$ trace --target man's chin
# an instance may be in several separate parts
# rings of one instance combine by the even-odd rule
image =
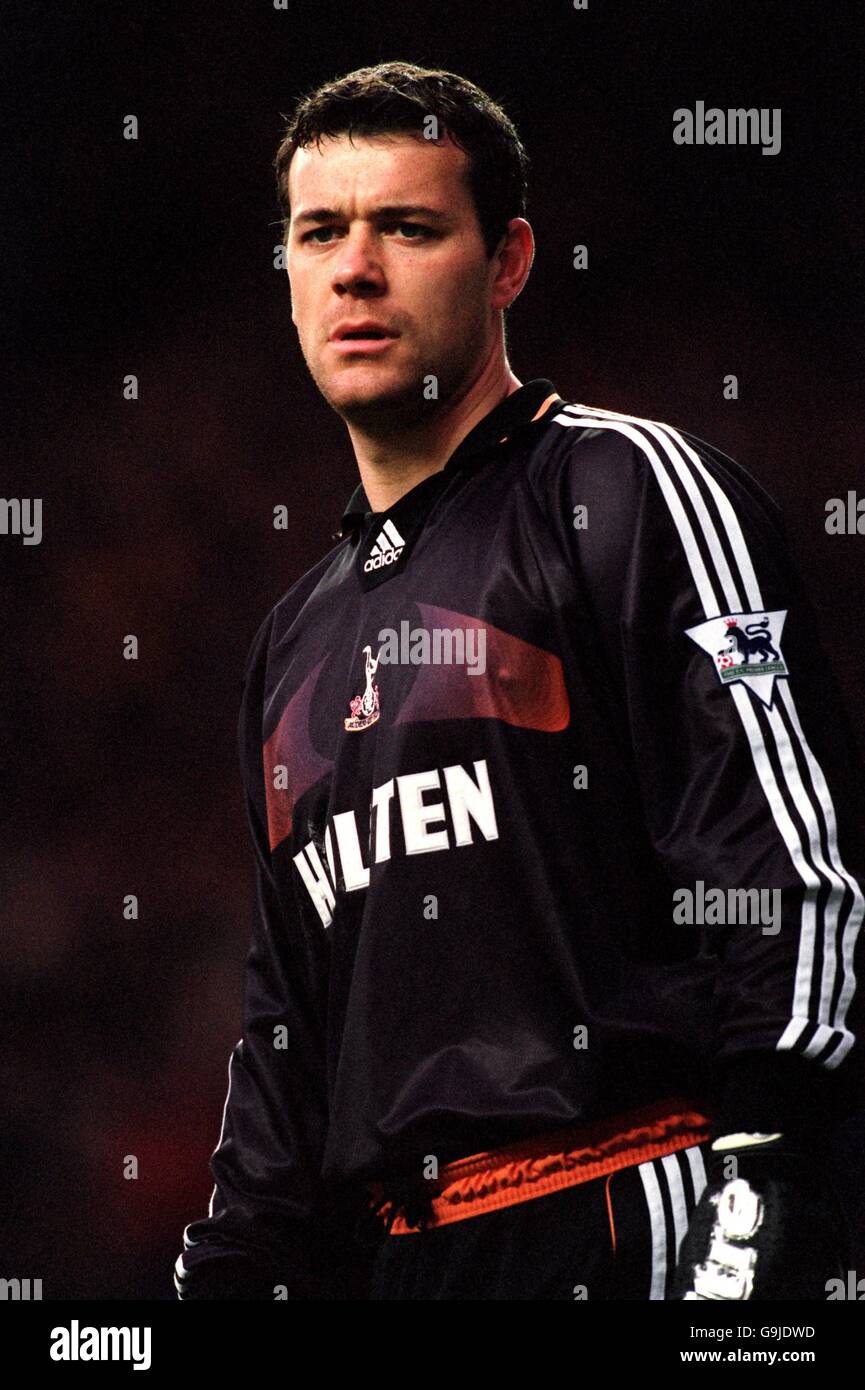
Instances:
[[[352,368],[341,377],[330,377],[325,383],[319,382],[319,388],[331,407],[347,422],[360,425],[395,422],[409,423],[428,413],[431,402],[424,400],[424,385],[422,376],[412,380],[386,378],[386,373],[377,374],[375,368],[356,370]]]

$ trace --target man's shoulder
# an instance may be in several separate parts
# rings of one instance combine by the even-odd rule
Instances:
[[[349,537],[344,537],[292,584],[270,607],[260,624],[250,645],[245,665],[244,680],[270,646],[289,630],[312,594],[316,592],[341,553],[352,544]]]
[[[577,401],[564,400],[544,417],[549,443],[561,442],[580,446],[596,439],[622,459],[635,449],[644,454],[660,450],[668,455],[674,448],[681,453],[710,453],[736,468],[740,466],[720,449],[681,425],[668,420],[644,416],[632,411],[592,405]]]
[[[565,401],[546,416],[547,428],[535,454],[540,463],[567,464],[587,473],[613,468],[617,469],[616,484],[623,485],[629,477],[636,482],[651,474],[662,486],[668,478],[687,490],[696,483],[702,488],[720,487],[734,499],[749,496],[776,517],[780,510],[776,501],[750,469],[713,442],[707,440],[693,430],[671,421],[574,401]]]

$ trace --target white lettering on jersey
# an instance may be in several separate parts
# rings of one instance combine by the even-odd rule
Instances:
[[[473,843],[473,824],[487,841],[500,838],[486,759],[474,761],[473,773],[459,764],[417,773],[400,775],[372,789],[368,851],[377,864],[391,859],[391,809],[395,795],[398,801],[406,855],[443,851]],[[325,928],[332,925],[338,858],[344,892],[352,892],[369,886],[370,870],[365,863],[356,812],[352,810],[333,815],[326,828],[324,839],[328,868],[323,865],[315,842],[309,841],[292,859]],[[425,803],[424,792],[441,790],[443,773],[445,799]],[[447,825],[452,826],[453,842]]]

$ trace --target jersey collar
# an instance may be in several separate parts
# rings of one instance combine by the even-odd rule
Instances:
[[[457,447],[443,469],[432,474],[413,487],[386,512],[373,513],[362,484],[356,487],[343,513],[338,539],[350,534],[373,516],[394,521],[397,527],[411,527],[443,482],[443,475],[449,475],[461,468],[473,457],[506,442],[515,431],[544,419],[550,412],[563,406],[564,402],[549,379],[536,377],[506,397],[474,426]]]

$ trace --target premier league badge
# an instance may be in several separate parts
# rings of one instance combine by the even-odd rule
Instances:
[[[780,643],[787,610],[769,612],[743,613],[723,615],[686,630],[686,635],[712,657],[722,686],[742,681],[770,708],[772,704],[775,677],[789,675],[781,650]]]

